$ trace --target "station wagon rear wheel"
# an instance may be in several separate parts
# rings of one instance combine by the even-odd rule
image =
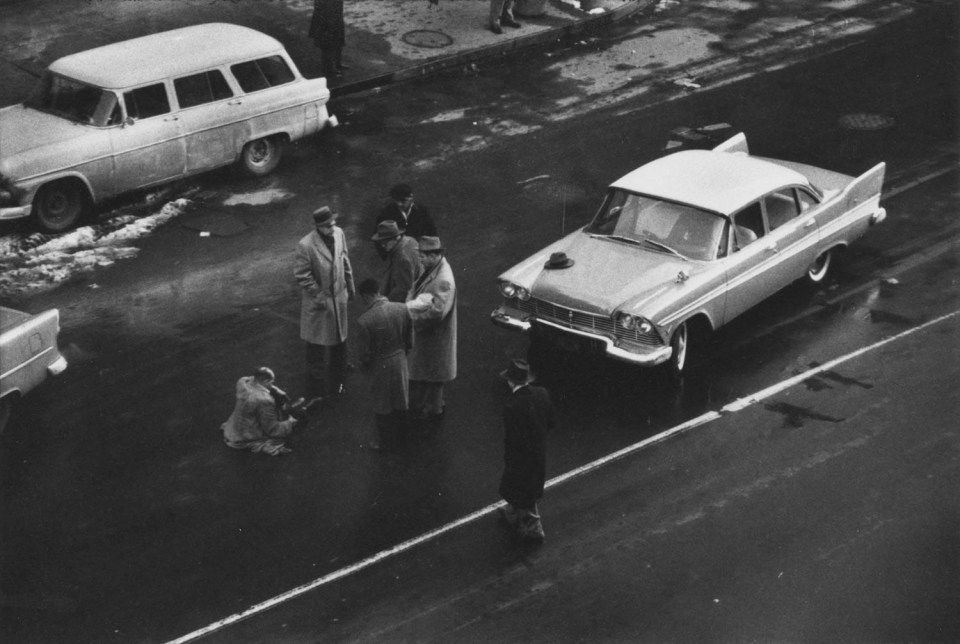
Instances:
[[[253,176],[263,176],[273,171],[279,163],[283,152],[283,143],[281,137],[265,137],[246,143],[241,154],[241,166],[246,174]]]
[[[814,284],[819,284],[823,282],[827,276],[832,262],[833,250],[831,249],[821,254],[808,269],[807,274],[808,281]]]
[[[73,228],[84,215],[88,204],[84,190],[81,184],[76,181],[68,180],[62,180],[42,186],[37,193],[34,199],[33,210],[42,229],[48,232],[59,233]]]

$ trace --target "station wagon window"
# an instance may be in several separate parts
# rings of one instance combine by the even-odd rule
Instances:
[[[211,70],[202,73],[175,79],[174,86],[181,109],[187,108],[232,97],[233,94],[220,70]]]
[[[797,202],[794,195],[794,188],[785,189],[769,194],[764,197],[764,203],[767,214],[769,229],[772,231],[794,219],[799,213]]]
[[[112,92],[52,73],[46,73],[25,103],[27,107],[54,114],[78,122],[102,127],[120,122],[113,117],[118,107],[117,96]]]
[[[126,105],[128,116],[136,120],[143,119],[165,114],[171,112],[165,86],[161,83],[135,89],[124,93],[124,101]]]
[[[294,80],[294,75],[285,61],[281,56],[277,55],[237,64],[231,66],[231,70],[243,91],[248,93],[287,83]]]

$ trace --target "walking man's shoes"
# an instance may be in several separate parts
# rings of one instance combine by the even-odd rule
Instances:
[[[503,33],[502,29],[500,25],[495,23],[496,24],[491,24],[489,28],[493,33],[500,35]]]
[[[513,28],[521,28],[522,24],[511,18],[503,17],[501,19],[501,24]]]

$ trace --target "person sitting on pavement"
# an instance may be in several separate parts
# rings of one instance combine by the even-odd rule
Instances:
[[[225,443],[231,448],[248,450],[273,456],[284,454],[292,451],[286,444],[287,439],[306,418],[308,413],[320,404],[321,399],[317,398],[305,405],[302,397],[291,405],[286,399],[286,394],[274,385],[276,375],[269,367],[258,367],[252,376],[244,376],[237,381],[235,389],[236,401],[232,414],[221,426]]]
[[[409,290],[421,269],[421,264],[417,241],[403,234],[394,220],[388,220],[378,223],[377,232],[372,238],[378,254],[385,263],[385,267],[382,280],[382,293],[389,301],[403,303]]]
[[[428,209],[419,203],[415,203],[413,189],[407,184],[397,184],[391,188],[389,194],[391,201],[381,211],[376,222],[378,226],[382,221],[394,220],[405,235],[418,241],[422,236],[437,236],[437,231]]]

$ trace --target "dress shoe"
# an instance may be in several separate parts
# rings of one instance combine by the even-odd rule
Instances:
[[[521,28],[522,24],[513,19],[507,18],[501,18],[501,24],[513,28]]]
[[[494,33],[500,35],[503,33],[502,29],[499,24],[493,24],[488,28]]]

